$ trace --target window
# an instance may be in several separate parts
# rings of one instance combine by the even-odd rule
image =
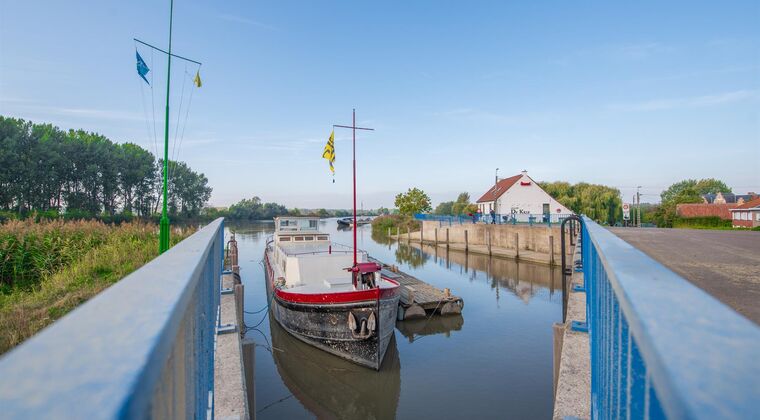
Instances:
[[[294,241],[304,241],[304,237],[302,236],[295,236],[294,239]]]
[[[328,236],[324,235],[324,236],[321,235],[316,238],[321,241],[325,241],[328,240]]]
[[[314,237],[312,236],[305,236],[304,239],[306,241],[313,241],[314,239]]]
[[[279,239],[281,242],[284,241],[290,241],[291,239],[291,237],[287,236],[280,236]]]

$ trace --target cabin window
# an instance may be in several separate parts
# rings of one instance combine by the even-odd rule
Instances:
[[[294,239],[294,241],[303,241],[304,239],[304,237],[302,236],[295,236]]]
[[[324,235],[326,236],[318,236],[317,239],[321,241],[325,241],[328,240],[328,236]]]
[[[281,236],[279,237],[280,241],[290,241],[291,239],[291,237],[287,236]]]
[[[314,239],[314,237],[312,236],[305,236],[304,239],[306,241],[313,241]]]
[[[316,229],[318,225],[318,224],[317,220],[309,220],[309,227],[312,228]]]

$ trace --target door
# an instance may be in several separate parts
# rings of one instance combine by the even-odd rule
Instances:
[[[543,220],[545,223],[550,221],[550,204],[548,203],[544,203],[543,206]]]

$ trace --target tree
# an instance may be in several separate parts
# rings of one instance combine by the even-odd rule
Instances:
[[[674,183],[661,193],[661,202],[654,214],[654,220],[659,227],[672,227],[677,217],[677,208],[678,204],[693,203],[698,203],[702,202],[702,195],[707,194],[721,192],[726,193],[731,192],[730,188],[722,181],[712,178],[698,180],[689,179]]]
[[[395,198],[395,205],[399,210],[401,214],[411,215],[418,213],[429,212],[431,209],[431,204],[429,196],[419,189],[415,187],[410,189],[405,193],[399,193]]]
[[[161,190],[160,185],[161,173],[153,154],[132,143],[117,144],[102,135],[81,130],[63,131],[49,124],[35,124],[22,120],[0,116],[0,210],[12,210],[22,214],[34,211],[49,212],[53,217],[65,208],[66,214],[75,214],[79,217],[95,217],[102,214],[109,217],[120,210],[131,214],[135,208],[140,216],[150,216],[159,207]],[[197,215],[203,204],[208,200],[211,190],[204,175],[193,172],[186,164],[172,162],[171,167],[177,170],[170,191],[174,212],[180,211],[185,215]]]
[[[321,218],[326,218],[330,216],[327,210],[323,208],[322,208],[317,211],[317,216]]]
[[[452,210],[454,203],[453,201],[448,201],[446,202],[442,202],[437,206],[433,212],[434,214],[441,215],[450,215],[452,214]]]
[[[602,185],[583,183],[583,182],[572,185],[566,182],[541,182],[540,185],[546,192],[556,200],[574,212],[579,214],[583,214],[592,219],[598,222],[612,225],[617,221],[622,219],[622,201],[620,198],[620,192],[618,189]]]
[[[473,212],[470,201],[470,196],[468,192],[464,192],[459,194],[457,198],[452,207],[451,214],[456,215],[460,215]],[[477,206],[475,206],[475,211],[477,211]]]

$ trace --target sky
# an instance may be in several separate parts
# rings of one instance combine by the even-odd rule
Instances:
[[[503,178],[526,170],[534,180],[600,183],[619,188],[626,202],[640,185],[643,202],[658,202],[660,190],[681,179],[714,177],[725,181],[737,194],[760,189],[760,1],[611,2],[313,1],[174,1],[172,52],[200,62],[201,89],[190,85],[197,67],[176,59],[172,61],[170,152],[207,176],[213,189],[210,205],[223,206],[254,196],[299,208],[348,208],[351,204],[351,130],[337,130],[335,184],[321,153],[333,124],[350,125],[354,107],[358,125],[375,128],[374,132],[357,132],[358,190],[364,208],[392,207],[394,195],[414,186],[427,191],[435,205],[467,190],[474,201],[492,185],[496,170]],[[168,43],[169,1],[0,1],[0,115],[98,132],[117,142],[133,142],[151,151],[162,150],[166,57],[132,41],[135,37],[166,50]],[[135,64],[136,48],[151,69],[152,87],[139,79]]]

